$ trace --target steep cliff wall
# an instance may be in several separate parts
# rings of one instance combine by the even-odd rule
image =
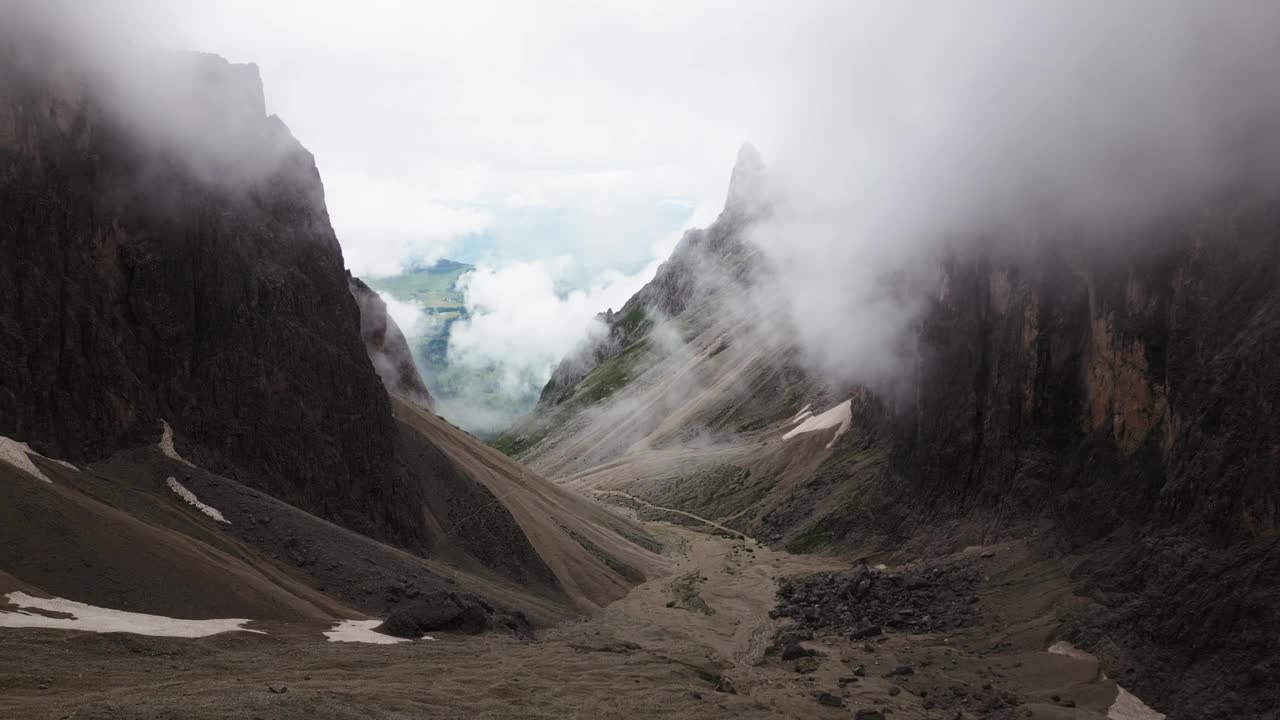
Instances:
[[[862,506],[839,505],[800,538],[802,546],[838,545],[873,534],[886,539],[938,536],[938,527],[971,528],[951,541],[970,542],[1013,534],[1050,521],[1053,534],[1083,559],[1074,577],[1082,605],[1066,613],[1063,633],[1100,653],[1111,668],[1137,668],[1132,685],[1178,717],[1266,717],[1280,697],[1266,682],[1280,637],[1280,541],[1277,537],[1277,507],[1280,502],[1280,361],[1280,218],[1273,198],[1233,199],[1155,230],[1154,242],[1110,256],[1053,252],[1019,262],[954,263],[920,329],[912,397],[863,402],[855,428],[816,475],[861,486]],[[848,472],[847,461],[879,446],[892,458],[867,477]]]
[[[10,39],[0,45],[0,156],[0,257],[0,289],[8,301],[0,309],[0,434],[23,438],[52,455],[71,458],[99,458],[122,445],[157,439],[162,417],[193,446],[186,451],[213,469],[241,476],[285,499],[351,526],[407,540],[422,534],[410,494],[390,473],[393,427],[386,397],[360,340],[358,311],[348,291],[341,253],[325,210],[320,179],[312,157],[276,118],[265,116],[256,67],[233,65],[213,56],[183,55],[164,59],[193,78],[172,101],[185,103],[174,122],[204,112],[206,125],[235,125],[234,133],[208,138],[205,157],[233,159],[247,153],[270,160],[232,182],[165,144],[151,145],[102,96],[84,69],[65,64],[52,51]]]
[[[360,326],[367,353],[388,392],[399,395],[429,411],[433,409],[432,399],[414,361],[412,353],[404,334],[387,312],[385,302],[361,280],[348,274],[349,289],[360,311]]]

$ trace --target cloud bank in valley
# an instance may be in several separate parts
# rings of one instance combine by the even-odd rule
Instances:
[[[481,266],[459,279],[471,317],[453,325],[447,357],[451,366],[494,369],[499,391],[510,400],[510,407],[526,411],[568,349],[586,338],[606,332],[604,324],[597,316],[607,309],[617,309],[653,275],[653,264],[632,275],[609,271],[596,276],[588,288],[568,288],[565,281],[576,270],[573,258],[564,256],[553,259],[511,263],[499,267]],[[485,430],[499,430],[514,418],[514,410],[505,416],[465,417],[465,424]],[[467,408],[454,408],[454,412],[468,413]]]

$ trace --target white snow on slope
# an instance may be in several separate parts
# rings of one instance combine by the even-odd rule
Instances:
[[[1093,661],[1097,659],[1091,654],[1078,648],[1069,642],[1063,641],[1058,641],[1050,645],[1047,651],[1051,654],[1060,655],[1080,660]]]
[[[812,404],[807,404],[794,416],[788,422],[788,424],[794,424],[812,416],[811,408]]]
[[[1135,696],[1122,687],[1117,686],[1118,693],[1115,700],[1108,710],[1107,720],[1164,720],[1167,716],[1148,706]]]
[[[374,644],[391,644],[410,641],[405,638],[400,638],[376,632],[373,629],[382,624],[381,620],[342,620],[335,624],[332,629],[323,633],[330,642],[354,642]],[[430,636],[422,636],[424,640],[435,640]]]
[[[174,477],[170,476],[166,481],[167,486],[186,501],[214,520],[226,524],[231,524],[225,518],[220,511],[202,502],[189,490],[178,482]]]
[[[190,620],[108,609],[59,598],[37,598],[22,592],[10,592],[4,598],[10,603],[20,607],[17,611],[0,610],[0,627],[23,628],[49,628],[106,633],[119,632],[155,636],[192,638],[237,631],[266,634],[243,627],[248,619],[224,619]],[[27,610],[40,610],[69,615],[72,617],[51,617]]]
[[[167,421],[162,420],[162,437],[158,445],[163,454],[170,458],[192,467],[196,467],[180,455],[175,449],[172,430]]]
[[[1144,703],[1138,698],[1117,684],[1117,696],[1109,708],[1106,716],[1108,720],[1165,720],[1166,715],[1155,710]],[[1048,649],[1048,653],[1062,655],[1083,660],[1095,660],[1093,655],[1076,647],[1069,642],[1059,641],[1052,644]],[[1104,672],[1101,679],[1107,679]]]
[[[0,462],[5,462],[30,475],[45,482],[53,482],[33,464],[29,456],[35,455],[59,464],[73,470],[79,470],[73,465],[64,461],[51,459],[36,452],[25,443],[16,441],[6,437],[0,436]]]
[[[851,400],[847,400],[819,415],[808,417],[798,426],[786,433],[783,437],[784,441],[801,434],[827,429],[838,426],[838,430],[826,447],[829,449],[833,447],[836,440],[847,431],[851,423]],[[803,416],[805,409],[797,417]]]

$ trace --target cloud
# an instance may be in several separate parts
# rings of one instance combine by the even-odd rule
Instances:
[[[385,276],[400,272],[405,261],[414,261],[429,264],[448,255],[461,238],[486,231],[493,226],[494,218],[485,209],[452,205],[433,200],[427,188],[406,183],[398,183],[354,173],[333,172],[324,174],[325,194],[342,198],[342,202],[331,205],[331,220],[342,244],[347,265],[356,275]]]
[[[774,215],[753,234],[776,271],[760,302],[784,306],[811,363],[831,380],[866,382],[896,371],[903,334],[939,288],[937,271],[944,255],[1018,252],[1047,245],[1078,249],[1133,246],[1151,222],[1196,212],[1215,193],[1243,187],[1275,187],[1280,149],[1280,50],[1272,32],[1280,21],[1280,4],[1248,1],[1223,5],[1161,0],[1118,3],[1085,2],[929,4],[871,10],[851,6],[819,31],[789,65],[797,80],[776,98],[791,97],[790,131],[771,147]]]
[[[399,328],[406,338],[410,340],[421,337],[432,329],[427,324],[431,321],[422,311],[421,306],[411,301],[400,300],[388,293],[378,292],[378,296],[385,304],[387,313]]]
[[[595,316],[609,308],[617,309],[652,277],[656,263],[633,275],[612,271],[601,273],[587,289],[565,289],[564,280],[574,273],[574,259],[563,256],[551,259],[512,263],[499,267],[480,267],[459,279],[471,318],[453,325],[448,353],[450,365],[498,368],[504,390],[516,398],[538,393],[562,357],[590,333],[604,332],[603,323]]]
[[[112,3],[26,2],[28,8],[58,8],[76,42],[91,50],[111,38],[212,51],[261,68],[268,112],[278,113],[318,160],[332,217],[349,262],[360,271],[386,271],[402,257],[456,252],[468,238],[485,237],[494,250],[470,291],[490,308],[468,325],[458,353],[494,358],[537,377],[590,326],[590,316],[622,300],[605,296],[626,283],[598,268],[636,268],[673,235],[664,214],[679,206],[700,225],[723,196],[723,176],[740,142],[750,138],[765,152],[779,187],[774,218],[755,237],[779,272],[768,302],[784,303],[813,363],[834,377],[859,377],[896,366],[890,347],[922,306],[922,294],[903,295],[898,277],[958,244],[999,236],[1016,245],[1034,234],[1110,237],[1172,208],[1188,207],[1205,187],[1271,172],[1280,142],[1277,45],[1280,5],[1269,0],[1167,0],[926,3],[706,1],[683,3],[678,13],[648,3],[520,2],[322,4],[288,1],[119,0]],[[527,284],[529,308],[496,281]],[[548,312],[569,318],[564,328],[536,322]],[[507,219],[552,216],[563,222],[521,224]],[[572,268],[551,258],[573,255]]]

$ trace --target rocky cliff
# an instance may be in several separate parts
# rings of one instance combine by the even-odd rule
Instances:
[[[1272,197],[1227,198],[1153,230],[1153,239],[1104,252],[1045,250],[1017,259],[989,258],[948,263],[935,299],[921,322],[915,349],[913,394],[881,405],[895,468],[909,484],[910,493],[955,512],[985,509],[1006,517],[1046,511],[1069,537],[1088,539],[1139,526],[1179,527],[1217,543],[1266,541],[1276,536],[1280,469],[1275,401],[1280,397],[1280,366],[1269,350],[1280,338],[1280,220]]]
[[[385,302],[361,280],[348,274],[349,289],[359,308],[361,333],[369,358],[388,392],[402,396],[426,410],[432,410],[432,399],[414,361],[412,353],[404,334],[387,312]]]
[[[1047,252],[1018,262],[989,260],[953,263],[920,329],[913,397],[892,402],[868,400],[859,416],[865,423],[818,474],[835,472],[842,454],[880,445],[889,453],[877,506],[837,509],[806,536],[821,545],[869,532],[900,539],[928,533],[938,522],[978,522],[992,535],[1044,521],[1086,560],[1076,569],[1077,592],[1089,600],[1065,625],[1074,638],[1102,652],[1113,665],[1142,668],[1135,686],[1174,709],[1172,717],[1264,717],[1280,698],[1256,679],[1276,662],[1275,643],[1280,637],[1280,545],[1277,541],[1280,465],[1280,366],[1273,352],[1280,342],[1280,220],[1274,196],[1230,197],[1154,229],[1153,242],[1112,254]]]

